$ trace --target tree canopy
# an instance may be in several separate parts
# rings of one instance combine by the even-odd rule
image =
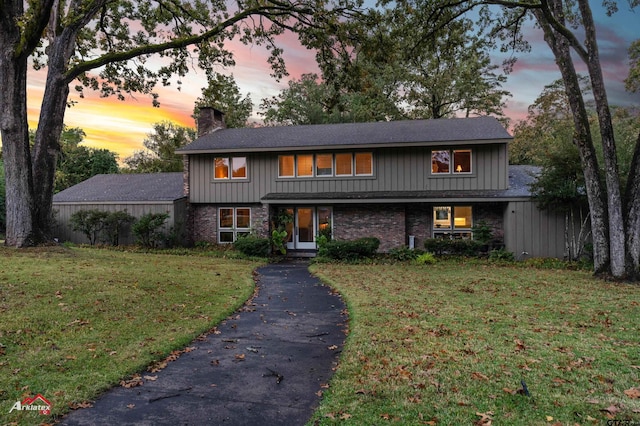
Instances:
[[[65,126],[61,138],[61,150],[55,175],[54,192],[58,192],[83,181],[97,174],[102,174],[119,173],[119,168],[117,158],[117,154],[106,149],[99,149],[89,148],[79,144],[83,141],[85,134],[83,130],[79,128],[69,128]]]
[[[225,125],[229,128],[234,128],[247,127],[249,119],[253,110],[253,104],[249,94],[247,94],[243,97],[239,88],[233,76],[228,76],[218,73],[214,77],[209,79],[208,87],[202,88],[202,95],[195,101],[194,118],[197,118],[198,112],[200,107],[213,107],[225,113]]]
[[[60,138],[71,87],[83,96],[85,90],[99,91],[102,96],[115,96],[121,100],[133,93],[149,94],[157,105],[156,85],[179,85],[192,66],[199,66],[211,78],[217,65],[233,66],[233,54],[224,47],[226,42],[235,38],[245,43],[262,44],[268,49],[274,77],[282,77],[287,72],[275,37],[288,30],[306,34],[305,40],[333,25],[352,8],[348,1],[335,4],[322,0],[254,1],[231,3],[220,0],[173,0],[168,2],[155,0],[45,0],[39,1],[8,0],[0,2],[0,132],[3,145],[4,167],[6,176],[7,226],[6,244],[18,247],[35,244],[49,238],[52,219],[52,200],[57,162],[60,149]],[[27,81],[29,66],[39,69],[46,68],[47,78],[33,148],[29,147],[29,131],[27,121]],[[154,54],[161,61],[152,61]]]
[[[132,156],[128,157],[123,160],[126,167],[125,171],[129,172],[138,173],[177,172],[183,171],[183,160],[181,155],[175,154],[175,150],[193,141],[196,136],[196,132],[193,128],[181,126],[168,121],[165,121],[153,124],[153,128],[152,132],[148,134],[143,143],[145,150],[136,151]]]

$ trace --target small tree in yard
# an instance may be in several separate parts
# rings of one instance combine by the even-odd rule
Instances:
[[[70,222],[74,231],[82,232],[89,240],[90,245],[94,245],[105,226],[105,222],[109,214],[109,212],[97,210],[81,210],[72,214],[70,218]]]
[[[158,246],[160,242],[164,239],[165,235],[162,228],[169,217],[169,213],[149,213],[142,216],[133,224],[132,229],[133,234],[135,235],[139,244],[147,248],[153,248]]]

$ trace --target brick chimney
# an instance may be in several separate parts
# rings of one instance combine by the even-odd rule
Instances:
[[[198,137],[200,137],[210,133],[218,129],[227,128],[224,119],[224,113],[212,107],[200,107],[197,119],[197,125]]]

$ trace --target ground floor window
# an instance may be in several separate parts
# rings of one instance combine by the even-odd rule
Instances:
[[[472,206],[435,206],[433,209],[433,238],[452,238],[471,239],[473,222]]]
[[[246,235],[250,232],[251,224],[251,209],[246,207],[223,207],[218,209],[218,243],[233,243],[240,235]]]

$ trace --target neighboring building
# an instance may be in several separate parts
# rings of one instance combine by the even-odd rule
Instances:
[[[291,216],[289,249],[302,252],[314,251],[316,235],[329,231],[334,239],[349,240],[367,236],[380,238],[382,251],[411,244],[421,248],[426,238],[471,238],[473,225],[483,221],[491,225],[495,234],[515,256],[563,257],[565,242],[563,216],[539,210],[531,200],[528,185],[533,179],[534,167],[508,165],[508,144],[513,139],[496,119],[488,117],[229,129],[225,128],[222,112],[206,107],[200,112],[198,140],[176,151],[185,156],[184,187],[190,207],[188,233],[193,242],[231,243],[241,234],[251,232],[267,237],[282,212]]]
[[[80,183],[55,194],[53,198],[53,205],[57,226],[53,234],[60,242],[67,241],[78,243],[88,243],[87,239],[83,234],[72,230],[69,219],[74,212],[81,210],[91,210],[96,209],[110,212],[125,211],[132,216],[138,218],[147,213],[168,213],[169,217],[165,225],[164,232],[174,232],[180,243],[185,243],[185,226],[187,219],[187,200],[183,192],[183,173],[155,173],[151,174],[103,174],[94,176]],[[130,232],[120,237],[120,245],[134,244],[136,238]]]

